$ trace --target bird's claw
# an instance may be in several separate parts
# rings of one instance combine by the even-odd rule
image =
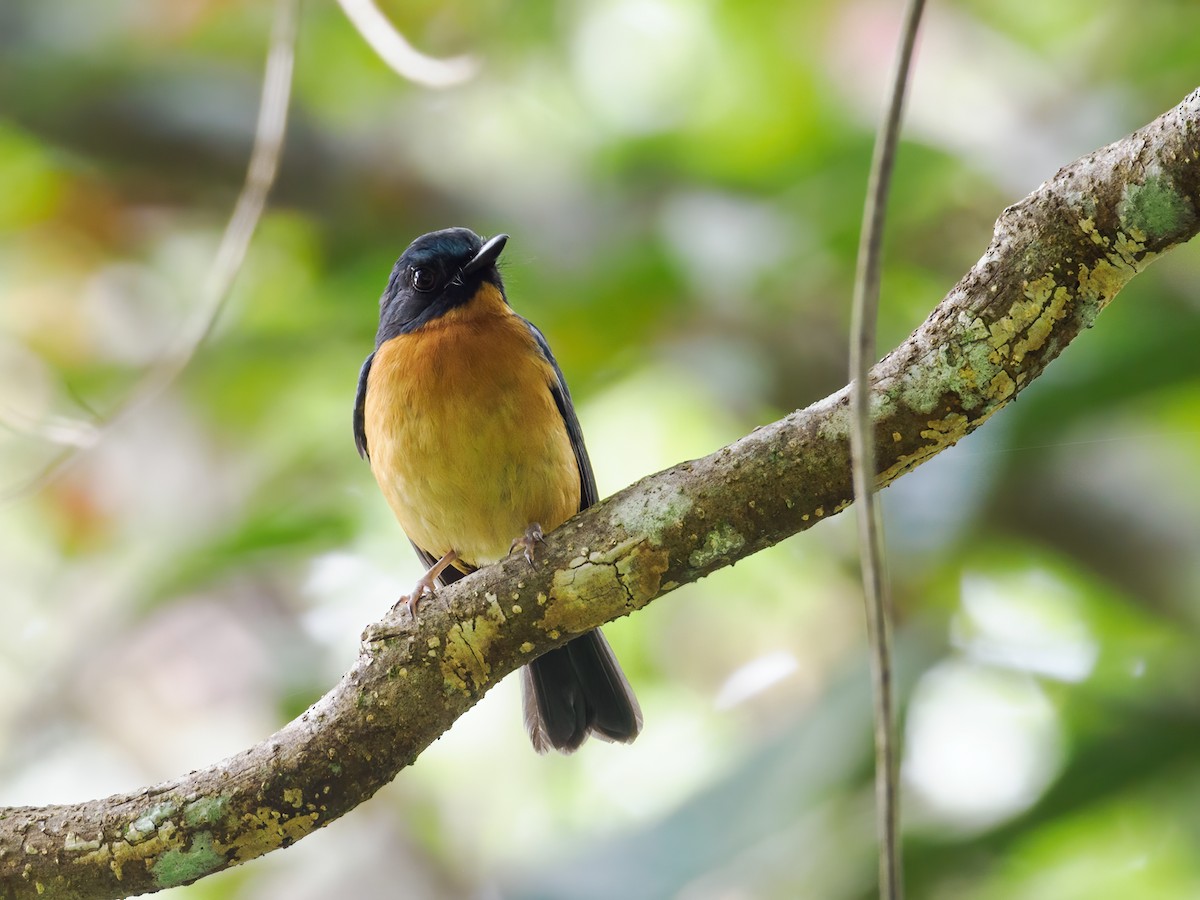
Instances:
[[[418,603],[425,594],[433,594],[436,586],[437,580],[443,571],[457,559],[458,555],[456,551],[450,550],[444,555],[419,578],[411,594],[401,596],[393,606],[393,612],[397,611],[402,604],[406,605],[410,616],[415,620]]]
[[[418,582],[411,593],[403,595],[398,599],[392,608],[393,612],[398,612],[402,605],[406,607],[410,616],[415,620],[418,604],[421,599],[427,594],[432,595],[434,591],[434,586],[431,579],[423,576]]]
[[[535,560],[535,550],[538,543],[545,543],[542,529],[539,523],[531,523],[521,537],[515,538],[510,546],[510,554],[519,547],[523,548],[523,555],[528,564],[533,568]]]

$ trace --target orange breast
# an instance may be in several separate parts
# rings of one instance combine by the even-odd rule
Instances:
[[[370,371],[365,404],[365,426],[372,469],[383,493],[406,534],[420,547],[438,558],[453,548],[468,565],[480,567],[506,556],[512,541],[536,521],[548,532],[578,511],[580,499],[580,475],[567,432],[550,390],[555,374],[539,353],[527,325],[509,309],[495,289],[486,285],[474,300],[415,331],[386,341],[377,351]]]

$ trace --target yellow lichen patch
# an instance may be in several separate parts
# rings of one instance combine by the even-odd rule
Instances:
[[[1066,316],[1066,310],[1071,298],[1070,292],[1064,286],[1057,286],[1043,307],[1039,316],[1029,324],[1023,337],[1014,344],[1012,351],[1013,362],[1020,363],[1028,352],[1036,352],[1042,348],[1052,333],[1056,324]],[[995,379],[991,382],[994,388]]]
[[[242,826],[235,840],[228,846],[214,841],[214,849],[223,855],[232,850],[235,862],[239,864],[263,855],[284,845],[290,845],[313,831],[320,814],[316,812],[284,818],[280,811],[260,806],[255,813],[242,815]]]
[[[1113,247],[1114,251],[1122,263],[1132,269],[1136,270],[1140,255],[1145,252],[1145,246],[1135,235],[1118,232]],[[1117,260],[1112,260],[1113,254],[1109,254],[1109,259],[1116,264]]]
[[[194,879],[217,869],[222,861],[212,852],[207,831],[193,834],[178,827],[172,818],[179,810],[175,804],[168,802],[157,805],[130,823],[125,832],[127,839],[100,844],[94,849],[72,860],[82,865],[106,864],[118,879],[122,877],[124,866],[132,862],[142,862],[146,865],[155,865],[165,857],[169,861],[159,886],[171,886],[183,882],[170,880],[180,871],[189,872],[188,879]]]
[[[587,564],[579,568],[556,576],[552,588],[552,594],[557,602],[547,610],[539,624],[551,633],[562,631],[577,633],[586,630],[589,625],[583,618],[588,605],[585,596],[595,598],[607,606],[624,604],[626,597],[615,566]]]
[[[884,487],[897,478],[947,447],[955,443],[967,434],[970,422],[966,416],[960,413],[949,413],[942,419],[926,421],[927,427],[920,432],[921,437],[930,442],[902,456],[878,476],[877,486]]]
[[[1081,296],[1094,303],[1100,308],[1106,306],[1127,283],[1135,273],[1132,269],[1123,265],[1114,265],[1108,260],[1099,260],[1093,269],[1089,269],[1086,265],[1080,264],[1078,275]]]
[[[935,439],[932,443],[921,448],[896,463],[880,476],[879,487],[885,486],[892,480],[930,457],[954,444],[969,432],[979,427],[998,411],[1008,404],[1002,400],[972,421],[958,414],[952,414],[940,423],[929,422],[931,428],[922,432],[922,436]]]
[[[216,849],[210,832],[202,831],[193,835],[180,830],[171,820],[159,824],[154,833],[135,843],[120,841],[100,845],[97,849],[80,856],[74,861],[82,865],[106,864],[119,880],[123,877],[124,866],[132,862],[143,862],[154,870],[156,883],[161,887],[174,886],[203,876],[221,867],[225,861],[222,854]]]
[[[626,589],[635,608],[639,608],[660,594],[662,577],[669,565],[669,554],[666,550],[642,546],[636,548],[626,557],[616,562],[617,572]]]
[[[978,386],[977,372],[970,364],[962,366],[958,371],[958,374],[963,391],[975,390]],[[898,433],[893,433],[893,439],[897,441],[901,438]]]
[[[448,633],[445,648],[440,665],[445,685],[458,691],[477,690],[487,685],[492,668],[487,660],[491,644],[497,635],[506,618],[498,603],[494,599],[489,605],[485,614],[463,622],[455,623]]]
[[[657,564],[654,552],[647,547],[639,547],[640,541],[632,539],[621,543],[605,553],[595,552],[579,566],[556,573],[551,592],[555,602],[537,624],[552,635],[556,632],[580,633],[592,627],[586,618],[587,603],[583,597],[590,597],[608,607],[623,606],[632,601],[638,603],[640,594],[650,586],[649,582],[639,583],[636,593],[622,582],[624,575],[640,567],[635,558],[636,554],[649,553],[649,559]],[[660,576],[660,572],[649,581]]]
[[[953,444],[967,433],[968,420],[966,416],[960,413],[950,413],[940,420],[930,420],[926,423],[928,427],[920,432],[921,436],[943,446],[947,446]]]
[[[1007,314],[989,326],[988,344],[992,349],[988,359],[992,365],[999,366],[1010,360],[1020,364],[1028,354],[1042,349],[1053,333],[1056,324],[1065,318],[1072,296],[1069,290],[1056,282],[1054,276],[1048,274],[1024,283],[1024,299],[1014,303]],[[977,376],[973,370],[959,370],[965,386],[973,386]],[[998,383],[994,374],[989,381],[989,396],[994,398]],[[999,386],[1005,386],[1002,379]]]
[[[903,455],[877,477],[877,487],[885,487],[901,475],[933,456],[942,449],[941,445],[935,444],[927,444],[918,448],[912,453]],[[809,517],[805,514],[802,518],[807,521]]]
[[[1014,302],[1010,308],[1008,314],[989,325],[989,345],[1004,355],[1008,355],[1002,348],[1009,344],[1013,338],[1021,334],[1042,315],[1043,310],[1051,298],[1057,286],[1054,277],[1050,275],[1045,275],[1032,281],[1025,282],[1023,293],[1025,299]]]
[[[303,805],[303,793],[301,789],[297,788],[286,788],[283,793],[283,799],[284,803],[288,804],[297,809]]]
[[[989,384],[987,396],[990,401],[1004,401],[1010,398],[1016,392],[1016,384],[1005,370],[1000,370],[993,378]]]
[[[123,861],[117,858],[110,848],[110,844],[101,844],[99,848],[80,856],[73,861],[86,867],[91,867],[97,864],[108,866],[119,881],[123,876]]]

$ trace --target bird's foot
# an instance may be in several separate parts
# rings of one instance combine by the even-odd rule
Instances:
[[[417,582],[412,592],[400,596],[392,608],[394,612],[399,610],[402,605],[406,607],[410,616],[415,619],[418,604],[421,598],[427,594],[432,595],[436,584],[436,577],[432,578],[426,572]]]
[[[402,604],[406,605],[411,617],[415,620],[418,604],[421,598],[427,594],[433,595],[436,586],[436,582],[441,573],[458,558],[456,551],[451,550],[441,558],[420,577],[411,593],[401,596],[393,607],[393,611],[397,611]]]
[[[539,523],[531,523],[522,536],[515,539],[510,546],[510,554],[519,547],[523,549],[523,554],[528,564],[532,567],[534,563],[536,546],[540,543],[544,543],[544,535]]]

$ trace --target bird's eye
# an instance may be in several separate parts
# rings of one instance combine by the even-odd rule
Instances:
[[[437,281],[437,276],[433,269],[417,267],[413,269],[411,274],[412,284],[415,289],[422,292],[427,292],[433,290]]]

